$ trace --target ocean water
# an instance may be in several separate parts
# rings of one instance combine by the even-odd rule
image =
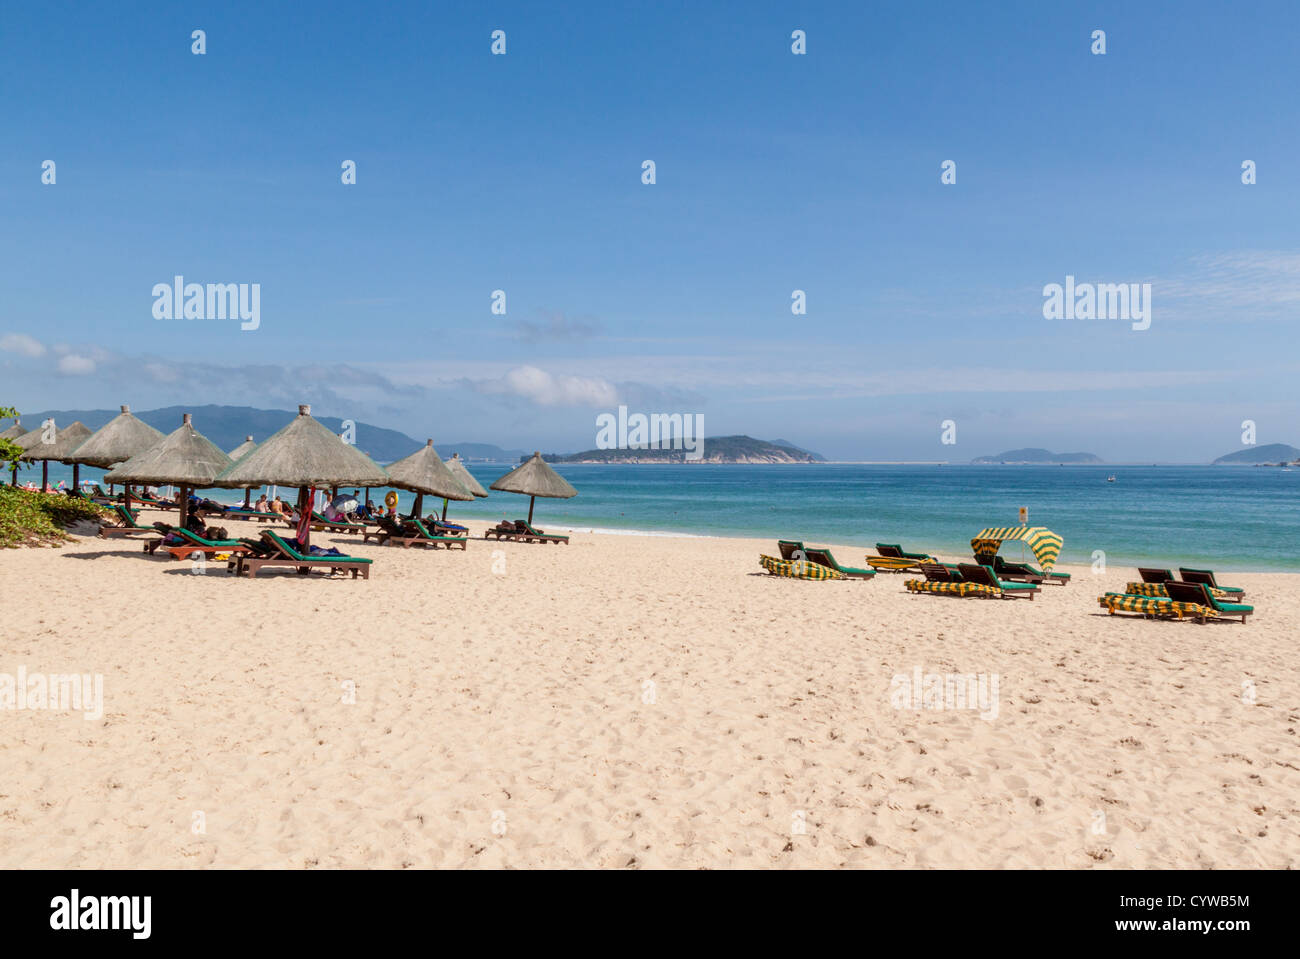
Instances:
[[[556,468],[580,491],[576,499],[536,501],[535,524],[541,527],[794,539],[858,545],[865,554],[880,540],[957,558],[970,555],[969,539],[986,526],[1018,524],[1018,508],[1028,507],[1030,524],[1046,526],[1065,538],[1061,563],[1091,563],[1094,551],[1105,551],[1107,565],[1207,566],[1218,569],[1300,571],[1300,469],[1191,466],[938,466],[802,464],[798,465],[647,465],[633,466],[563,465]],[[450,504],[448,516],[492,520],[527,516],[527,497],[493,491],[487,499]],[[469,467],[485,488],[511,468],[503,463]],[[71,469],[51,464],[51,480],[71,481]],[[1002,548],[1007,558],[1019,558],[1022,545],[1013,543]],[[217,489],[212,498],[233,503],[236,493]],[[39,479],[39,468],[23,470],[19,480]],[[399,490],[401,509],[409,508],[413,494]],[[853,564],[863,557],[849,552],[840,561]],[[82,478],[98,478],[100,471],[85,470]],[[372,498],[380,503],[383,491],[372,491]]]

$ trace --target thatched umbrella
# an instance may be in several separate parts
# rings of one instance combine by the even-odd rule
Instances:
[[[132,457],[104,477],[116,483],[153,485],[174,484],[181,488],[179,526],[185,527],[188,516],[190,490],[211,487],[216,476],[233,464],[229,457],[193,427],[190,414],[186,413],[179,428],[148,449]]]
[[[464,462],[456,453],[450,460],[446,461],[447,468],[457,480],[475,497],[483,498],[487,497],[488,493],[468,470]],[[442,519],[446,521],[447,507],[447,501],[444,500]]]
[[[24,451],[19,457],[19,461],[31,461],[32,457],[27,454],[32,450],[38,448],[42,445],[42,439],[48,433],[43,426],[34,430],[22,433],[13,440],[14,444]],[[44,489],[47,474],[43,472],[42,492]],[[16,470],[17,464],[16,463],[12,482],[16,484]]]
[[[532,457],[523,464],[500,478],[491,484],[491,489],[518,493],[531,496],[528,523],[532,523],[535,498],[539,496],[550,498],[570,498],[577,495],[576,489],[544,462],[539,452],[535,451]]]
[[[452,499],[465,501],[473,499],[473,495],[450,471],[438,455],[429,438],[426,445],[407,457],[388,465],[387,470],[390,477],[390,485],[415,492],[416,496],[412,517],[421,518],[423,497],[426,493],[446,499]]]
[[[72,463],[69,458],[76,449],[92,437],[90,427],[78,420],[61,429],[55,438],[53,446],[43,448],[42,453],[48,466],[49,460],[55,460],[61,463]],[[73,463],[73,491],[77,490],[81,483],[81,464]]]
[[[237,461],[255,448],[257,444],[253,440],[252,435],[248,435],[243,443],[232,450],[227,454],[232,461]],[[253,486],[245,486],[245,493],[244,508],[248,509]]]
[[[300,405],[297,417],[215,478],[214,485],[237,489],[249,485],[279,485],[300,487],[298,507],[303,521],[297,532],[304,551],[309,547],[310,513],[309,489],[341,485],[364,486],[383,486],[389,481],[388,473],[365,454],[349,444],[311,417],[309,405]]]
[[[66,461],[107,469],[118,463],[124,463],[134,456],[150,448],[163,439],[163,434],[131,414],[129,406],[122,404],[120,414],[95,433],[73,451]],[[125,508],[130,509],[130,485],[126,489]]]
[[[0,439],[7,440],[14,440],[28,432],[22,428],[20,419],[15,419],[14,425],[0,432]],[[18,465],[16,461],[11,468],[11,485],[16,485],[16,480]]]

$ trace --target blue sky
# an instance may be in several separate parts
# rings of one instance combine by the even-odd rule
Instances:
[[[707,433],[784,437],[838,459],[964,459],[1020,445],[1095,452],[1112,461],[1201,461],[1240,446],[1242,420],[1257,422],[1259,442],[1300,442],[1294,321],[1300,300],[1300,135],[1294,122],[1296,4],[962,4],[652,3],[399,3],[378,5],[254,3],[13,6],[0,33],[0,208],[0,401],[31,409],[225,403],[287,408],[306,400],[318,411],[451,441],[569,451],[595,445],[595,414],[621,403],[645,412],[702,412]],[[1135,332],[1122,320],[1044,320],[1042,288],[1071,274],[1081,282],[1151,282],[1152,327]],[[260,328],[222,320],[154,320],[152,289],[180,273],[190,282],[261,284]],[[939,444],[944,419],[957,421],[957,446]],[[807,291],[808,314],[791,315],[792,290]],[[807,55],[790,53],[792,30],[807,31]],[[191,30],[206,30],[206,55],[191,54]],[[489,53],[494,29],[506,31],[507,55]],[[1090,53],[1092,30],[1106,30],[1106,55]],[[357,184],[340,184],[342,161],[357,162]],[[957,163],[957,184],[940,184],[942,161]],[[1242,161],[1256,162],[1258,183],[1241,184]],[[506,291],[507,315],[489,311],[495,289]],[[657,183],[641,184],[642,161],[656,162]],[[56,161],[57,183],[40,183],[45,159]]]

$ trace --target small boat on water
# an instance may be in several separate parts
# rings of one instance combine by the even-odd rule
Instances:
[[[1108,483],[1112,483],[1116,482],[1116,477],[1113,475],[1109,475],[1106,480]]]

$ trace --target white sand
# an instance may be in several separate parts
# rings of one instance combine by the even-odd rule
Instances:
[[[1095,597],[1136,577],[1127,567],[1098,576],[1077,567],[1070,587],[1047,587],[1033,604],[907,595],[901,575],[880,574],[873,582],[802,583],[762,575],[756,556],[773,542],[575,534],[569,547],[471,541],[465,554],[353,545],[353,537],[317,537],[376,560],[369,583],[269,571],[250,581],[139,553],[138,543],[89,539],[61,549],[0,551],[4,630],[0,673],[102,673],[106,706],[101,721],[57,711],[0,711],[0,867],[1198,867],[1300,867],[1300,680],[1295,669],[1300,577],[1233,573],[1259,612],[1247,625],[1154,622],[1105,615]],[[894,709],[890,679],[923,671],[998,674],[998,715]],[[836,547],[839,561],[861,565],[863,548]],[[240,535],[255,535],[253,524],[226,523]],[[340,701],[355,682],[356,704]]]

